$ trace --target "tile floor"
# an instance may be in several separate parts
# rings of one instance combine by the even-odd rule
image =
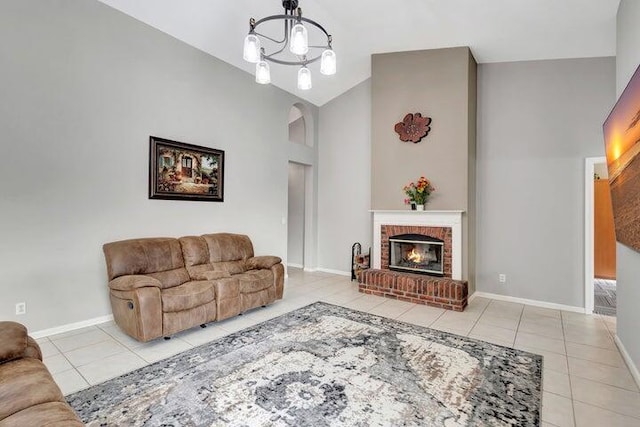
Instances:
[[[267,307],[255,309],[241,316],[211,324],[205,329],[197,328],[177,334],[169,342],[161,339],[146,343],[137,342],[123,333],[112,322],[39,339],[45,362],[65,394],[74,392],[263,321],[319,300],[415,324],[544,355],[542,426],[640,426],[640,393],[614,342],[615,318],[597,315],[591,316],[475,297],[464,312],[459,313],[362,294],[357,291],[357,285],[345,277],[322,273],[308,273],[291,269],[285,287],[284,299]]]

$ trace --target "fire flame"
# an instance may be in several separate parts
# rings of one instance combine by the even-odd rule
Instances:
[[[414,247],[408,255],[408,260],[409,260],[415,263],[420,263],[422,260],[422,255],[416,252]]]

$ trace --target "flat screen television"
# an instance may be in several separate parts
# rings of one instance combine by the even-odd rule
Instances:
[[[616,236],[617,241],[635,250],[640,252],[640,88],[640,67],[638,67],[603,125],[606,155],[614,217]]]

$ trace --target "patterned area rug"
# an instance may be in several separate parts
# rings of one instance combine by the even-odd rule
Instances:
[[[88,426],[159,425],[184,426],[448,426],[538,426],[540,419],[542,357],[537,355],[396,321],[324,303],[316,303],[69,396],[68,401]]]
[[[595,279],[594,284],[594,313],[611,316],[616,316],[617,297],[616,292],[616,280]]]

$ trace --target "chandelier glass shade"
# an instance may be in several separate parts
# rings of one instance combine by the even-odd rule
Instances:
[[[268,16],[257,21],[251,17],[249,24],[249,32],[244,41],[243,59],[248,62],[256,64],[256,82],[262,84],[271,83],[269,62],[282,65],[299,66],[297,87],[301,90],[312,89],[311,72],[307,66],[312,63],[320,60],[320,72],[324,75],[330,76],[336,73],[336,55],[332,48],[332,37],[319,23],[302,16],[302,11],[298,6],[298,0],[282,0],[284,14]],[[273,29],[273,23],[280,24],[284,31],[279,38],[265,35],[259,31],[260,24],[266,29],[268,23],[272,23],[270,29]],[[316,44],[309,44],[310,39]]]

